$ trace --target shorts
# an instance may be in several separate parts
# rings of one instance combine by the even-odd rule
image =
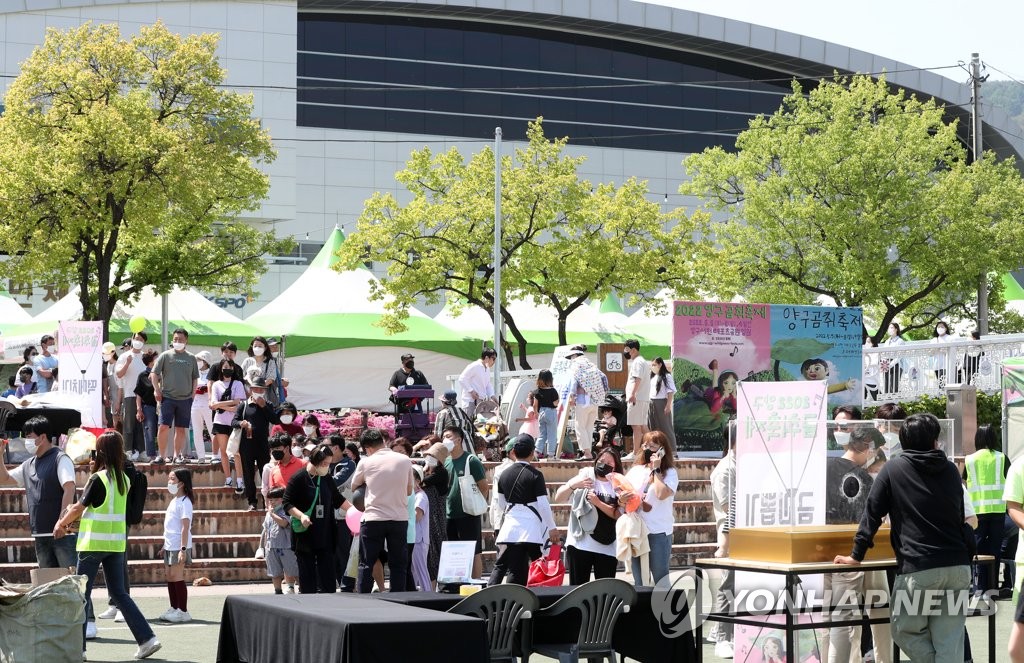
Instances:
[[[482,553],[482,528],[480,516],[466,516],[462,517],[452,518],[447,519],[447,540],[454,541],[476,541],[476,546],[475,553],[478,554]]]
[[[627,405],[627,410],[626,425],[644,426],[648,425],[650,404],[650,400],[641,401],[637,400],[635,403]]]
[[[177,564],[177,558],[179,551],[177,550],[163,550],[163,558],[165,565],[170,566]],[[187,565],[192,562],[192,555],[191,550],[185,550],[185,564]]]
[[[165,397],[159,404],[159,424],[162,426],[172,426],[187,429],[191,426],[191,416],[192,398],[176,400]]]
[[[282,576],[297,577],[299,574],[295,552],[288,548],[270,548],[265,550],[265,560],[269,577],[273,578]]]
[[[230,435],[232,431],[231,425],[227,424],[214,423],[213,426],[212,431],[214,435]]]
[[[1015,612],[1014,619],[1015,622],[1024,624],[1024,592],[1020,592]]]

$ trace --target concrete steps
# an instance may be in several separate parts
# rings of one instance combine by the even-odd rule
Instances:
[[[267,581],[265,562],[254,559],[265,511],[247,512],[245,500],[223,485],[224,477],[220,465],[207,464],[190,464],[196,493],[196,508],[192,530],[195,543],[194,562],[187,572],[188,581],[204,575],[216,583]],[[685,459],[676,462],[680,483],[674,499],[673,566],[690,565],[694,559],[711,555],[715,549],[715,534],[711,509],[709,477],[717,459]],[[137,469],[146,474],[150,486],[143,522],[131,529],[128,550],[132,582],[137,585],[165,583],[162,557],[164,512],[171,497],[165,488],[168,471],[174,466],[137,463]],[[0,577],[9,582],[29,582],[29,569],[35,568],[35,552],[29,533],[27,508],[24,490],[16,488],[0,488]],[[573,461],[546,461],[538,464],[546,479],[551,499],[560,486],[589,464]],[[488,571],[495,559],[494,533],[485,519],[483,564]],[[568,504],[552,504],[556,522],[564,537],[569,517]],[[81,467],[76,470],[76,482],[81,490],[88,477],[88,469]],[[496,463],[485,463],[489,481]]]

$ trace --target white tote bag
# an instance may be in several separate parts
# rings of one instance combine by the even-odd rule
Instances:
[[[478,516],[482,515],[488,511],[488,505],[487,501],[484,497],[470,471],[470,464],[472,460],[472,455],[466,459],[466,463],[463,476],[459,477],[459,484],[463,511],[470,516]]]

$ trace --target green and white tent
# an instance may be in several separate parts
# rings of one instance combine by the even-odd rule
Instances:
[[[376,280],[371,272],[363,268],[338,272],[334,267],[339,261],[337,254],[345,238],[336,227],[324,247],[294,283],[246,320],[267,336],[285,336],[286,376],[290,382],[288,397],[299,407],[364,407],[380,410],[390,409],[388,385],[393,372],[399,368],[401,354],[412,353],[416,358],[417,368],[423,372],[439,394],[449,387],[444,375],[458,374],[470,360],[478,358],[482,345],[482,336],[444,327],[420,311],[411,309],[405,332],[389,335],[377,324],[385,310],[383,301],[370,299],[372,283]]]

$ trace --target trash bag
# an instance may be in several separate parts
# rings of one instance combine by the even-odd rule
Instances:
[[[85,608],[84,597],[87,579],[85,575],[71,575],[24,591],[20,586],[0,585],[0,660],[16,663],[35,661],[61,661],[80,660],[83,643],[83,624],[85,620]]]

